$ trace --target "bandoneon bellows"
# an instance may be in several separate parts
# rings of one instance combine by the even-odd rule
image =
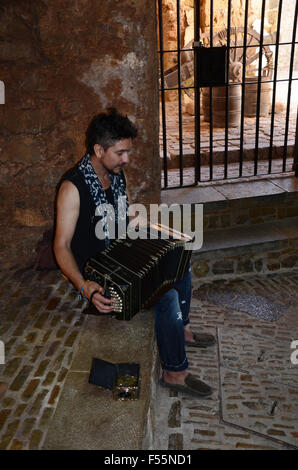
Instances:
[[[142,309],[151,307],[166,291],[170,289],[173,283],[182,279],[189,268],[191,253],[190,245],[192,238],[185,234],[161,225],[152,225],[145,228],[139,228],[137,239],[129,238],[129,231],[126,237],[112,241],[109,247],[88,260],[85,266],[84,272],[86,279],[93,280],[105,288],[105,296],[114,300],[114,313],[119,320],[129,320]],[[90,313],[99,314],[95,307]]]

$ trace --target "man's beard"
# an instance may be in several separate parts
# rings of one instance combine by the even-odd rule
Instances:
[[[120,172],[116,171],[118,172],[114,172],[114,170],[110,169],[103,163],[102,164],[103,166],[109,174],[113,175],[117,175]],[[118,166],[119,170],[123,171],[122,170],[122,169],[124,166],[125,165],[120,165]]]

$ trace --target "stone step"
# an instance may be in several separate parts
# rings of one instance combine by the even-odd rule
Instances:
[[[195,280],[232,277],[287,270],[298,266],[298,179],[293,176],[280,177],[254,181],[226,182],[179,189],[168,190],[162,191],[162,202],[168,204],[188,204],[193,207],[197,204],[203,204],[203,245],[201,249],[193,253],[192,259],[194,276]]]
[[[170,170],[178,169],[180,166],[180,152],[178,147],[177,149],[167,151],[167,169]],[[212,160],[214,165],[220,165],[224,164],[225,158],[225,147],[223,143],[214,147],[212,153]],[[182,156],[183,168],[195,167],[195,153],[194,148],[184,149]],[[254,161],[255,155],[255,142],[244,144],[243,153],[243,162]],[[238,163],[240,159],[240,154],[239,145],[233,147],[229,146],[228,151],[228,160],[229,164]],[[259,142],[258,159],[261,164],[263,160],[268,160],[269,156],[269,143],[265,142]],[[204,166],[208,166],[210,161],[210,148],[207,141],[200,151],[201,165]],[[279,159],[283,158],[284,150],[284,145],[280,143],[272,146],[272,159]],[[294,148],[294,141],[288,142],[287,151],[287,157],[290,158],[293,156]],[[164,156],[162,150],[160,154],[162,168],[164,171]]]
[[[298,270],[298,216],[273,222],[260,224],[253,226],[204,231],[203,247],[199,250],[192,253],[192,264],[195,282],[210,279],[219,279],[234,278],[276,272],[285,272],[291,270]]]
[[[235,249],[236,248],[242,247],[253,252],[256,245],[262,245],[268,243],[272,243],[294,239],[298,239],[298,217],[292,217],[274,222],[264,223],[251,226],[246,226],[234,227],[226,229],[216,230],[211,230],[204,232],[204,238],[203,245],[199,252],[204,253],[217,250]]]
[[[249,180],[229,182],[225,181],[212,184],[201,184],[197,186],[162,191],[161,202],[170,205],[174,204],[189,205],[202,204],[203,208],[204,220],[203,219],[204,230],[225,229],[232,227],[242,227],[255,226],[262,223],[277,222],[282,219],[294,217],[298,216],[298,200],[297,196],[298,186],[298,178],[291,176],[278,176],[280,177],[254,180]]]
[[[227,182],[235,180],[242,181],[249,179],[253,181],[266,178],[270,179],[279,177],[290,176],[293,172],[293,158],[287,158],[284,166],[283,159],[278,158],[272,160],[271,170],[269,175],[269,165],[268,160],[258,160],[257,175],[255,175],[255,166],[254,161],[243,161],[242,169],[241,171],[239,161],[236,163],[229,162],[227,169],[227,176],[225,173],[225,168],[224,164],[214,164],[212,167],[212,175],[211,175],[209,163],[201,166],[200,171],[198,185],[207,185],[226,184]],[[195,168],[193,165],[188,167],[187,166],[183,168],[182,177],[182,182],[180,179],[180,169],[168,169],[167,174],[167,188],[165,188],[165,174],[162,170],[161,179],[161,186],[163,190],[185,187],[196,184],[196,177]]]

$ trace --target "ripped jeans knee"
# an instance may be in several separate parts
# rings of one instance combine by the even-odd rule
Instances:
[[[156,337],[163,369],[170,371],[181,371],[187,369],[188,365],[185,350],[184,323],[183,314],[177,289],[170,289],[158,302],[155,307],[155,327]]]

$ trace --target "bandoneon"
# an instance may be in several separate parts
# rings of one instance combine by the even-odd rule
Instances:
[[[189,263],[192,251],[191,246],[192,238],[185,234],[161,225],[152,225],[145,228],[139,228],[138,237],[134,239],[129,237],[113,240],[108,248],[88,260],[85,266],[84,272],[86,279],[92,280],[103,286],[105,291],[104,296],[114,300],[114,313],[119,320],[129,320],[142,309],[152,307],[166,291],[170,289],[173,283],[182,279],[189,268]],[[87,313],[100,314],[95,307]]]

